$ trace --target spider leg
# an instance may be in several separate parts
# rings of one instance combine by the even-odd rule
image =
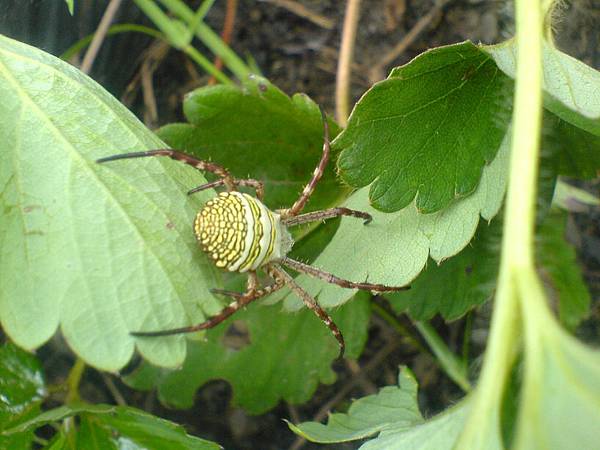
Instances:
[[[363,283],[354,282],[340,278],[330,273],[304,263],[292,259],[287,257],[282,257],[278,262],[292,269],[306,274],[313,277],[321,279],[329,283],[338,285],[345,288],[365,290],[379,292],[400,291],[410,289],[410,286],[393,287],[379,284]]]
[[[235,190],[235,184],[234,179],[230,173],[226,169],[221,166],[208,161],[200,160],[177,150],[167,149],[157,149],[155,150],[118,154],[98,159],[96,162],[101,163],[122,159],[158,156],[165,156],[192,166],[199,170],[213,173],[223,179],[223,183],[229,191]]]
[[[234,179],[233,181],[236,186],[241,186],[254,188],[256,193],[257,198],[262,201],[264,197],[264,184],[260,181],[253,179]],[[225,184],[224,180],[220,179],[212,182],[201,185],[192,189],[187,192],[187,196],[203,190],[221,186]]]
[[[321,158],[313,173],[313,176],[302,192],[300,196],[292,206],[291,208],[283,211],[282,216],[285,218],[298,215],[303,209],[313,192],[317,184],[322,177],[326,166],[328,162],[330,153],[329,129],[324,110],[320,108],[323,124],[324,133],[323,150]]]
[[[372,221],[372,217],[370,214],[363,212],[342,207],[334,208],[318,211],[303,214],[295,216],[292,216],[282,219],[282,223],[287,226],[293,226],[305,223],[343,216],[350,216],[363,219],[365,225]]]
[[[343,357],[345,350],[345,344],[343,336],[339,329],[327,312],[316,302],[314,298],[298,285],[290,275],[278,265],[273,264],[269,264],[269,269],[273,274],[276,279],[280,279],[303,301],[305,305],[315,313],[321,321],[323,321],[330,330],[337,341],[340,349],[338,359]]]
[[[256,282],[255,273],[252,272],[249,277],[248,286],[254,286],[245,293],[240,293],[228,291],[212,290],[235,298],[236,299],[223,309],[221,312],[202,323],[196,325],[159,331],[147,331],[130,332],[130,335],[138,337],[150,337],[165,336],[177,334],[189,333],[212,328],[216,326],[228,318],[240,309],[246,306],[252,302],[273,292],[284,286],[283,280],[277,278],[273,283],[260,288],[256,288]],[[250,281],[252,277],[255,281]]]

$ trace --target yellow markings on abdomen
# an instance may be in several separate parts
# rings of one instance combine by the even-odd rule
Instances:
[[[272,255],[277,236],[277,227],[275,221],[274,214],[269,210],[258,200],[248,195],[237,192],[224,192],[208,202],[198,214],[195,221],[194,230],[197,238],[202,248],[218,267],[233,271],[243,272],[256,269],[268,261]]]

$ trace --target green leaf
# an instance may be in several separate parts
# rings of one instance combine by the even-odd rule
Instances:
[[[199,250],[190,229],[196,211],[211,192],[190,199],[185,196],[187,189],[205,181],[199,172],[166,159],[153,158],[115,162],[101,166],[94,162],[99,157],[129,151],[165,146],[129,112],[97,84],[67,64],[34,48],[0,36],[0,141],[9,143],[0,154],[0,230],[0,273],[20,275],[4,277],[0,287],[0,321],[6,333],[20,346],[30,349],[40,346],[54,334],[60,324],[69,346],[89,364],[105,370],[118,370],[128,362],[136,347],[145,358],[159,365],[178,366],[185,358],[186,339],[181,336],[153,340],[132,338],[129,331],[166,329],[200,321],[222,308],[220,303],[207,290],[218,285],[215,269]]]
[[[33,439],[33,433],[26,431],[10,436],[4,436],[3,431],[30,419],[39,413],[41,403],[45,395],[45,384],[41,364],[34,356],[9,343],[5,343],[0,349],[0,448],[29,448]]]
[[[596,350],[591,350],[566,333],[551,319],[535,324],[537,336],[534,347],[530,342],[526,356],[526,366],[516,440],[516,450],[525,450],[541,448],[549,450],[591,449],[597,447],[600,440],[600,361],[600,353]]]
[[[385,430],[376,438],[367,442],[361,446],[359,450],[455,450],[458,437],[469,411],[469,400],[465,399],[456,405],[446,410],[440,414],[423,423],[406,430]],[[492,450],[494,446],[483,447]]]
[[[88,414],[83,415],[90,425],[89,432],[85,439],[93,438],[102,430],[114,440],[117,448],[121,448],[125,445],[130,449],[175,450],[213,450],[222,448],[216,443],[188,435],[182,426],[130,407],[115,407],[115,414],[100,414],[96,415]],[[84,438],[83,430],[79,430],[79,437]],[[93,448],[86,445],[79,445],[79,448]],[[98,446],[99,450],[106,447]],[[113,438],[118,435],[118,439]]]
[[[143,366],[140,371],[127,377],[126,382],[136,388],[147,389],[154,385],[158,386],[159,397],[165,404],[179,408],[188,408],[192,406],[196,390],[210,380],[225,379],[231,384],[233,392],[233,402],[253,414],[260,414],[273,407],[282,399],[294,404],[303,403],[310,398],[319,383],[333,383],[336,374],[331,370],[330,364],[338,355],[338,346],[330,331],[311,311],[303,310],[293,315],[281,313],[279,306],[268,306],[253,305],[235,315],[236,322],[230,320],[207,333],[207,341],[190,343],[189,355],[180,371],[159,370]],[[369,315],[369,303],[366,295],[333,312],[332,316],[344,335],[347,347],[347,356],[357,358],[366,340]],[[243,337],[244,346],[228,347],[229,336],[236,335]]]
[[[483,167],[494,159],[506,132],[509,118],[511,88],[507,78],[497,67],[488,55],[469,41],[430,50],[420,55],[408,64],[393,70],[388,79],[374,85],[357,103],[350,117],[347,127],[334,142],[335,149],[342,150],[338,163],[339,173],[346,182],[355,187],[362,187],[371,183],[369,195],[370,203],[379,210],[390,212],[404,208],[416,198],[416,208],[421,213],[433,213],[447,207],[453,200],[470,195],[478,186]]]
[[[551,113],[545,111],[544,118],[543,137],[542,144],[543,156],[553,159],[553,163],[556,173],[572,177],[591,179],[595,177],[600,166],[600,137],[587,132],[563,120]]]
[[[72,405],[66,405],[44,412],[35,418],[12,429],[9,433],[31,431],[43,425],[79,415],[81,427],[74,436],[66,436],[67,442],[73,437],[77,442],[77,448],[94,449],[121,448],[125,445],[133,449],[151,448],[155,450],[166,449],[189,449],[208,450],[222,448],[216,444],[187,434],[182,427],[171,422],[130,407],[80,403]],[[56,442],[57,447],[61,449],[60,442]]]
[[[338,413],[330,414],[327,425],[315,422],[306,422],[296,426],[288,422],[290,429],[301,436],[313,442],[324,443],[331,443],[351,441],[371,436],[376,433],[392,429],[396,432],[408,429],[423,421],[417,402],[417,384],[412,373],[405,368],[400,371],[398,383],[398,387],[389,386],[383,388],[376,394],[365,397],[353,402],[349,409],[347,414]]]
[[[543,52],[544,88],[544,107],[565,121],[594,135],[600,136],[600,73],[582,62],[563,53],[549,44],[544,42]],[[515,38],[498,45],[482,47],[495,61],[499,69],[512,78],[515,78],[516,70],[516,54],[517,48]]]
[[[537,240],[538,262],[542,267],[541,271],[542,279],[546,280],[550,291],[549,297],[557,301],[560,321],[566,328],[573,330],[589,312],[590,294],[577,264],[575,249],[565,241],[565,233],[567,214],[555,212],[546,218],[539,231]]]
[[[430,261],[426,269],[411,285],[411,290],[385,295],[397,312],[407,312],[416,320],[428,320],[439,313],[447,320],[451,321],[460,317],[473,307],[491,298],[496,286],[499,263],[502,226],[502,220],[493,220],[491,224],[480,222],[476,236],[462,252],[439,265],[434,262]]]
[[[299,94],[289,97],[265,79],[251,76],[241,87],[224,85],[211,86],[198,89],[187,95],[184,104],[184,112],[189,123],[171,124],[161,128],[158,135],[173,148],[181,149],[203,159],[209,159],[225,166],[238,178],[254,178],[265,182],[265,203],[272,209],[290,207],[310,179],[322,153],[323,139],[323,125],[318,106],[307,95]],[[308,204],[309,209],[322,209],[336,205],[349,191],[336,181],[333,164],[330,164]],[[330,120],[331,139],[338,133],[338,127]]]
[[[488,220],[494,217],[501,205],[506,185],[506,173],[509,137],[508,133],[493,163],[485,167],[480,184],[474,194],[455,203],[445,210],[437,213],[422,215],[412,205],[398,212],[390,214],[382,213],[369,206],[367,189],[361,189],[351,196],[343,206],[368,212],[373,216],[373,221],[367,225],[353,218],[342,218],[340,226],[334,238],[313,263],[317,267],[334,273],[338,276],[354,281],[366,281],[394,286],[401,286],[407,284],[418,275],[425,265],[429,256],[439,263],[461,251],[469,242],[476,230],[480,215]],[[353,290],[347,290],[301,275],[296,280],[313,295],[318,295],[320,304],[327,307],[337,306],[348,300],[353,294]],[[301,308],[301,302],[290,294],[286,300],[286,307],[292,310]]]

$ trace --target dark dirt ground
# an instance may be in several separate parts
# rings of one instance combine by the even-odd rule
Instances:
[[[232,393],[225,382],[215,381],[199,390],[194,408],[188,411],[169,410],[159,404],[155,396],[130,390],[115,377],[88,370],[82,386],[83,398],[96,402],[113,402],[112,385],[132,404],[184,425],[189,432],[220,443],[227,449],[254,450],[300,448],[282,418],[297,422],[309,420],[342,389],[347,393],[331,407],[343,410],[350,400],[375,392],[378,386],[396,384],[398,365],[405,364],[412,368],[419,381],[421,406],[426,415],[433,414],[460,398],[461,392],[436,366],[433,359],[402,340],[384,321],[374,318],[366,351],[357,363],[335,363],[339,381],[330,386],[321,386],[311,401],[303,405],[281,404],[269,413],[251,417],[228,403]],[[304,92],[333,113],[336,68],[345,1],[340,0],[298,0],[310,11],[330,21],[331,28],[316,24],[270,1],[239,0],[231,46],[241,55],[251,55],[266,77],[287,93]],[[418,38],[388,66],[374,70],[383,57],[433,8],[435,0],[363,0],[354,59],[352,93],[355,100],[375,81],[385,76],[387,69],[404,63],[428,48],[469,39],[475,42],[495,43],[511,36],[513,27],[510,1],[449,0],[431,19]],[[146,38],[129,36],[109,38],[99,55],[91,75],[123,100],[151,127],[181,119],[182,96],[194,88],[205,84],[208,77],[198,71],[183,54]],[[78,0],[79,10],[74,19],[64,15],[61,1],[20,2],[4,0],[0,10],[0,32],[59,54],[78,38],[94,30],[107,2]],[[579,333],[585,340],[600,343],[600,310],[598,300],[600,289],[600,211],[588,211],[572,216],[567,235],[575,245],[594,298],[591,316],[580,328]],[[557,41],[563,50],[596,68],[600,68],[600,0],[580,0],[566,3],[563,19],[557,24]],[[472,372],[476,371],[487,333],[490,304],[473,313]],[[56,357],[55,348],[40,351],[42,358],[55,355],[45,361],[49,382],[58,382],[72,366],[72,356],[66,352]],[[453,351],[460,352],[460,340],[467,318],[448,325],[439,320],[432,322]],[[115,22],[148,23],[132,3],[125,1]],[[221,30],[225,14],[224,1],[216,1],[206,20],[217,31]],[[153,102],[144,98],[140,75],[144,71],[152,77],[157,113],[152,113]],[[591,192],[598,193],[598,180],[584,185]],[[341,449],[358,448],[358,443],[326,447]],[[400,318],[406,327],[418,336],[407,318]],[[304,449],[322,448],[306,443]],[[138,55],[132,64],[131,54]],[[25,11],[17,6],[27,4]]]

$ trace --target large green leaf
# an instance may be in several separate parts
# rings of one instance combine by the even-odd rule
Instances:
[[[0,202],[3,212],[0,216],[0,320],[5,331],[17,344],[28,349],[36,348],[52,336],[59,324],[71,348],[90,364],[102,369],[117,370],[128,362],[136,346],[146,359],[167,366],[180,365],[185,356],[186,339],[181,336],[158,339],[136,339],[128,334],[132,330],[169,328],[203,320],[206,314],[213,314],[220,309],[220,302],[207,291],[217,284],[213,267],[197,248],[190,226],[201,202],[209,193],[190,199],[185,196],[186,190],[205,180],[200,173],[169,160],[159,159],[121,161],[101,166],[93,162],[99,157],[121,152],[165,146],[129,112],[97,84],[64,62],[31,47],[0,36],[0,141],[8,143],[0,154]]]
[[[225,166],[238,178],[251,177],[265,182],[265,203],[273,209],[290,207],[310,179],[322,153],[323,139],[323,125],[318,106],[304,94],[297,94],[290,98],[266,80],[258,77],[250,77],[241,87],[225,85],[203,87],[188,94],[184,102],[184,112],[189,123],[171,124],[159,129],[159,136],[173,148],[182,149],[204,159],[209,159]],[[332,163],[330,164],[308,204],[308,209],[322,209],[332,206],[346,194],[347,190],[336,181]],[[338,133],[338,127],[330,120],[331,140]]]
[[[479,183],[484,165],[493,160],[506,132],[509,117],[511,85],[489,56],[470,42],[466,42],[430,50],[420,55],[408,64],[393,70],[388,79],[374,85],[357,103],[350,117],[347,127],[334,142],[335,148],[342,150],[338,163],[340,174],[345,181],[356,187],[370,185],[369,200],[374,207],[383,211],[396,211],[409,205],[415,197],[417,211],[431,213],[447,207],[453,200],[473,193]]]
[[[330,243],[312,264],[339,276],[354,281],[367,281],[394,286],[405,285],[418,275],[425,265],[429,256],[439,263],[461,251],[470,241],[477,227],[480,215],[488,220],[494,217],[501,205],[506,185],[505,175],[507,164],[509,135],[508,133],[494,161],[484,169],[481,181],[475,193],[455,203],[445,210],[431,214],[420,214],[413,205],[395,213],[388,214],[382,213],[369,206],[367,189],[362,189],[353,194],[344,205],[350,208],[366,211],[373,216],[373,221],[367,225],[353,218],[343,218],[336,234]],[[353,295],[353,290],[347,290],[301,275],[296,280],[313,295],[318,295],[321,304],[328,307],[336,306],[345,302]],[[291,295],[286,298],[286,306],[292,310],[301,307],[301,302]],[[284,291],[279,298],[286,296]]]
[[[376,394],[359,399],[353,402],[346,414],[334,413],[329,416],[327,426],[317,422],[306,422],[298,425],[288,424],[294,432],[313,442],[326,443],[332,443],[356,440],[371,436],[376,433],[392,429],[396,432],[400,430],[406,430],[424,421],[417,405],[417,384],[411,372],[404,368],[399,374],[398,387],[392,386],[384,387]]]
[[[523,386],[515,449],[522,450],[542,448],[550,450],[591,449],[597,448],[600,438],[600,352],[588,348],[564,331],[550,318],[537,317],[527,325],[535,328],[535,339],[526,342],[526,359]]]
[[[209,333],[205,342],[190,342],[188,356],[181,370],[173,371],[154,368],[146,364],[126,378],[127,383],[139,389],[149,389],[154,386],[158,387],[159,397],[164,404],[180,408],[192,407],[196,390],[210,380],[225,379],[231,384],[233,392],[233,402],[254,414],[259,414],[273,407],[282,399],[294,404],[302,403],[308,400],[320,383],[330,384],[336,379],[330,363],[338,356],[338,346],[330,331],[311,311],[303,310],[293,315],[281,313],[279,306],[253,305],[237,314],[236,321],[229,320]],[[345,337],[348,357],[358,357],[366,341],[369,316],[369,302],[365,295],[331,313]],[[229,348],[230,335],[236,336],[242,334],[242,343]]]
[[[34,356],[9,343],[5,343],[0,349],[0,448],[13,449],[30,447],[34,434],[30,431],[25,431],[9,436],[3,436],[2,432],[34,417],[40,412],[40,406],[45,394],[45,385],[41,365]]]
[[[600,72],[563,53],[548,43],[544,43],[543,52],[544,88],[544,107],[552,112],[565,121],[594,135],[600,136]],[[494,60],[499,69],[512,78],[516,77],[516,57],[517,47],[515,38],[500,44],[482,47]]]

